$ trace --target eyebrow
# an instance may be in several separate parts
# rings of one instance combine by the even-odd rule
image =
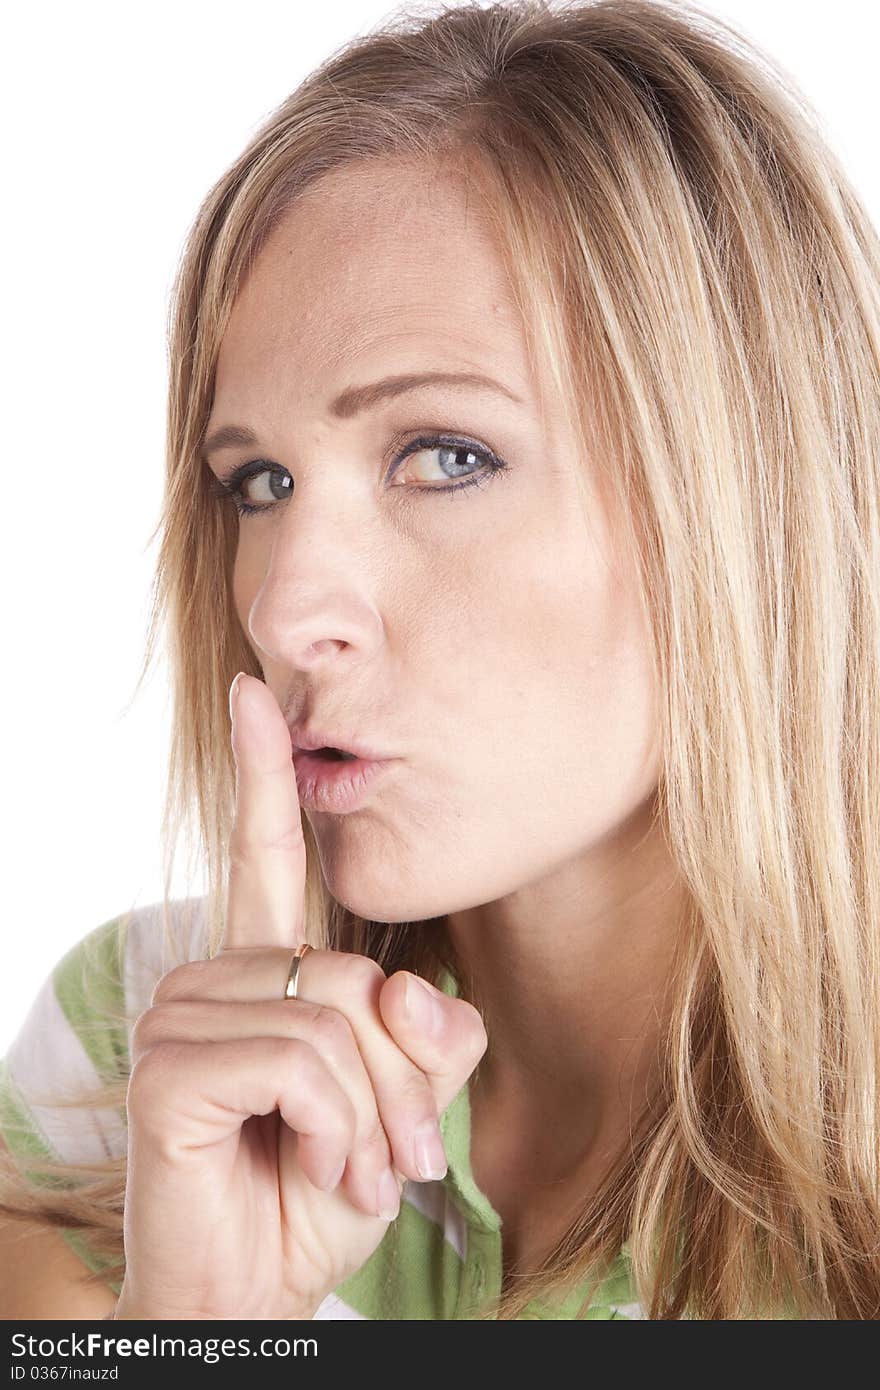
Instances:
[[[452,386],[486,389],[501,393],[518,404],[524,404],[523,399],[501,383],[483,374],[433,371],[424,373],[390,376],[374,382],[346,388],[331,402],[330,412],[335,418],[347,419],[383,401],[418,389],[427,385]],[[202,458],[225,448],[256,446],[259,441],[255,433],[245,426],[225,425],[211,432],[201,446]]]

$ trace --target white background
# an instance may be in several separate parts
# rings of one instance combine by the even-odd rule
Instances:
[[[79,937],[132,904],[155,902],[162,896],[159,833],[170,709],[163,661],[131,704],[143,656],[163,475],[167,295],[186,231],[203,196],[272,108],[331,51],[395,11],[393,5],[357,0],[315,6],[269,0],[151,0],[150,5],[66,2],[10,6],[4,24],[2,261],[5,270],[3,524],[3,909],[0,981],[0,1054],[7,1048],[44,976]],[[707,1],[706,7],[737,24],[787,68],[812,102],[876,222],[880,223],[880,174],[877,157],[877,10],[866,0],[807,3],[803,0]],[[175,885],[175,893],[204,891],[199,881]]]

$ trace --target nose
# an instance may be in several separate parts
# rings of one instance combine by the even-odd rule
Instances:
[[[324,659],[344,650],[348,644],[342,639],[327,638],[315,641],[309,644],[302,651],[298,659],[298,664],[304,667],[318,664]]]
[[[251,602],[247,617],[247,632],[264,667],[267,662],[279,669],[311,671],[334,666],[346,671],[374,659],[382,641],[382,621],[363,580],[352,578],[341,586],[337,578],[324,586],[314,582],[306,583],[274,567]]]
[[[274,532],[261,564],[255,553],[235,576],[235,587],[242,590],[239,612],[246,613],[247,630],[264,667],[267,662],[278,670],[314,671],[323,666],[346,671],[374,659],[382,641],[383,627],[377,603],[377,578],[387,571],[387,546],[367,517],[356,513],[357,492],[350,487],[333,488],[328,480],[328,494],[321,503],[318,487],[302,492],[299,506],[292,506]]]

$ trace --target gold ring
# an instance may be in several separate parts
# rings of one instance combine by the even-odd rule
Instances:
[[[290,999],[296,999],[298,978],[302,960],[306,952],[313,949],[309,943],[302,943],[296,950],[293,955],[283,998]]]

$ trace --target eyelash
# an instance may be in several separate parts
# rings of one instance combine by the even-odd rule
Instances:
[[[430,434],[413,439],[394,459],[392,477],[409,455],[420,450],[438,447],[467,450],[488,466],[488,470],[462,481],[443,486],[411,486],[416,493],[457,493],[469,487],[480,487],[492,478],[507,469],[508,465],[489,449],[465,438],[436,434]],[[287,472],[280,467],[258,459],[242,464],[223,479],[214,478],[208,486],[209,497],[231,499],[240,515],[251,515],[274,510],[278,503],[252,504],[242,500],[241,486],[248,479],[269,472]]]

